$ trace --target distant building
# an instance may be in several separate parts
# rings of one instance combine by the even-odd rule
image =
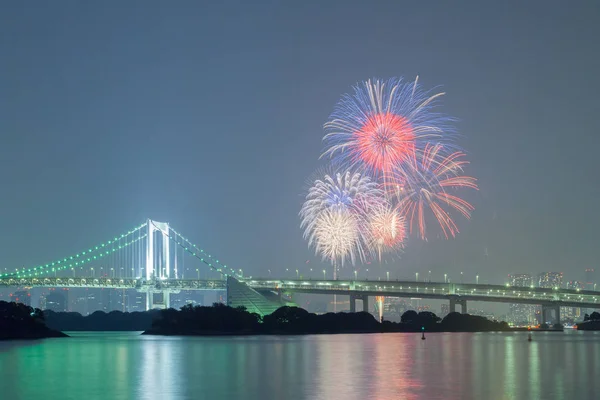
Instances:
[[[479,316],[484,317],[491,320],[495,320],[495,316],[493,313],[485,311],[481,309],[468,309],[467,313],[471,315]]]
[[[45,303],[46,309],[51,310],[57,312],[67,312],[67,301],[68,291],[53,291],[47,295],[45,299]]]
[[[86,315],[92,314],[93,312],[102,310],[101,293],[102,289],[92,288],[86,290]]]
[[[113,304],[114,309],[123,312],[128,312],[129,294],[127,289],[114,289],[113,298],[114,299]]]
[[[146,309],[146,294],[141,292],[133,291],[130,295],[128,299],[129,301],[129,312],[138,312],[145,311]]]
[[[581,308],[575,307],[561,307],[561,319],[567,322],[575,322],[583,319],[582,312]],[[577,290],[577,289],[581,290],[585,289],[585,283],[577,281],[569,281],[566,285],[566,289]]]
[[[188,304],[197,305],[204,305],[204,295],[195,291],[183,290],[177,294],[172,294],[170,300],[170,304],[171,308],[179,309],[184,306]]]
[[[561,288],[563,284],[563,272],[545,272],[538,275],[538,286],[542,288]]]
[[[87,302],[87,287],[86,289],[82,289],[76,292],[71,290],[71,295],[72,301],[71,310],[78,313],[82,315],[88,315]]]
[[[24,304],[28,306],[31,306],[31,295],[28,291],[20,290],[22,291],[17,291],[12,294],[11,297],[11,301]]]
[[[596,275],[595,270],[594,268],[587,268],[585,271],[585,281],[586,289],[589,290],[594,290],[594,285],[598,283]]]
[[[508,322],[516,326],[526,326],[530,325],[535,321],[534,316],[535,309],[534,306],[526,304],[509,304]],[[533,284],[532,276],[529,274],[511,274],[509,277],[509,283],[511,286],[522,287],[531,287]]]
[[[511,286],[524,287],[530,287],[532,284],[532,276],[529,274],[510,274],[509,277],[509,283]]]

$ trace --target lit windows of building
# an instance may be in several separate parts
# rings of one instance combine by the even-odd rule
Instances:
[[[538,286],[542,288],[561,288],[563,284],[563,272],[545,272],[538,275]]]

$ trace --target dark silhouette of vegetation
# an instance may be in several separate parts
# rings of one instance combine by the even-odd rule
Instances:
[[[63,337],[68,336],[60,332],[51,329],[46,326],[43,313],[39,310],[20,303],[0,301],[0,340],[17,339],[34,339],[54,337]]]
[[[108,313],[101,311],[97,311],[87,316],[74,312],[56,312],[49,310],[45,310],[44,313],[46,324],[49,328],[61,331],[145,331],[151,327],[153,318],[158,317],[159,311],[155,310],[144,312],[138,312],[124,313],[120,311],[112,311]]]
[[[255,333],[259,330],[260,318],[258,314],[247,312],[244,307],[233,308],[220,303],[216,303],[211,307],[186,305],[179,310],[171,309],[162,310],[158,316],[154,321],[151,328],[144,333],[171,335],[228,334],[244,334]]]
[[[452,313],[442,320],[433,313],[408,311],[402,317],[402,322],[396,323],[388,321],[378,322],[373,315],[366,312],[350,313],[328,313],[319,315],[311,313],[301,308],[285,306],[262,318],[258,314],[250,313],[243,307],[233,308],[220,304],[215,304],[211,307],[185,305],[180,311],[174,309],[162,310],[154,321],[151,328],[144,334],[177,335],[222,335],[245,334],[315,334],[338,333],[411,332],[417,332],[423,330],[430,332],[440,332],[445,331],[456,332],[495,331],[509,330],[508,323],[492,321],[485,318],[466,314]]]
[[[600,313],[599,313],[595,311],[590,314],[585,314],[584,317],[584,322],[578,323],[577,325],[577,329],[580,330],[585,330],[596,331],[600,330]]]

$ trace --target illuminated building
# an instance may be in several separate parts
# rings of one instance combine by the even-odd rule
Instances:
[[[568,322],[574,322],[583,318],[581,317],[582,313],[581,309],[577,307],[561,307],[561,315],[562,319]],[[575,281],[569,281],[566,285],[567,289],[575,290],[580,289],[578,290],[582,290],[585,288],[585,284],[583,282]]]
[[[129,297],[129,312],[138,312],[145,311],[146,309],[146,300],[145,298],[146,294],[141,292],[134,291]]]
[[[530,287],[532,284],[532,276],[529,274],[510,274],[509,277],[509,283],[511,286],[524,287]]]
[[[563,272],[545,272],[538,275],[538,286],[542,288],[561,288],[563,283]]]
[[[526,304],[509,304],[509,310],[508,319],[511,324],[517,326],[524,326],[531,325],[534,320],[534,306]],[[509,282],[510,286],[523,287],[531,287],[533,283],[532,276],[529,274],[511,274],[509,277]]]
[[[179,309],[184,306],[188,304],[197,305],[204,305],[204,295],[199,293],[195,291],[186,290],[182,290],[180,293],[172,295],[170,300],[172,308]]]

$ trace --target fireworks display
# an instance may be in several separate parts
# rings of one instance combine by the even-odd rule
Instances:
[[[322,257],[337,262],[342,265],[346,259],[350,259],[354,264],[356,257],[364,261],[370,249],[369,245],[371,241],[366,225],[367,221],[367,211],[373,205],[382,201],[384,194],[376,182],[372,181],[369,177],[348,171],[332,175],[327,174],[321,179],[316,179],[309,191],[300,213],[302,221],[301,226],[304,230],[304,237],[308,239],[309,245],[314,245],[316,252],[321,253]],[[349,235],[347,231],[350,226],[353,230],[353,235]]]
[[[405,218],[397,209],[387,202],[383,203],[380,202],[369,209],[367,219],[371,237],[371,248],[375,250],[380,260],[383,253],[395,251],[403,247],[406,232],[405,225]]]
[[[449,142],[452,136],[451,119],[441,114],[432,112],[437,100],[443,93],[432,94],[421,89],[417,79],[413,82],[405,82],[401,79],[392,78],[385,82],[378,80],[364,82],[354,87],[354,95],[344,95],[325,125],[326,134],[323,139],[327,148],[321,157],[331,157],[335,164],[348,168],[356,168],[369,173],[376,177],[380,177],[398,170],[405,170],[407,162],[417,154],[429,142]]]
[[[444,157],[442,153],[442,146],[427,144],[422,157],[413,159],[410,176],[400,176],[396,184],[392,183],[391,186],[398,200],[397,208],[406,218],[409,222],[409,232],[418,234],[421,239],[426,240],[426,211],[430,210],[440,226],[445,237],[454,237],[458,232],[458,228],[446,209],[452,208],[468,219],[473,208],[471,204],[453,193],[459,188],[464,187],[477,189],[475,178],[462,175],[463,166],[468,163],[464,158],[464,153],[456,152]]]
[[[333,174],[326,174],[312,183],[300,212],[305,237],[316,252],[336,266],[359,260],[367,262],[376,257],[381,261],[382,254],[396,252],[402,249],[408,236],[413,235],[427,241],[428,226],[426,222],[435,220],[445,238],[455,237],[459,230],[451,215],[458,214],[469,219],[474,206],[459,196],[458,191],[465,188],[477,189],[476,179],[465,175],[463,169],[468,163],[454,141],[456,136],[451,124],[453,119],[435,111],[442,93],[429,92],[421,88],[417,78],[413,83],[393,78],[386,81],[374,80],[363,82],[354,87],[354,93],[343,96],[325,126],[324,140],[326,148],[322,156],[330,159],[332,167],[344,172]]]

